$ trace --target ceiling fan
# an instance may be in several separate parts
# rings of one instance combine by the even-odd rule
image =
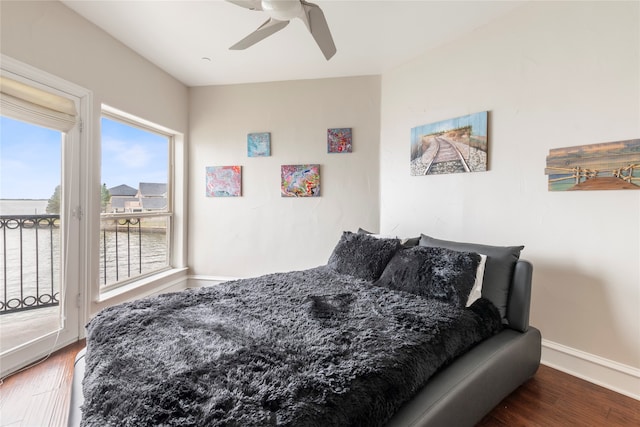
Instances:
[[[336,48],[323,12],[318,5],[302,0],[226,0],[231,3],[251,10],[264,11],[270,18],[253,32],[232,46],[230,50],[244,50],[287,26],[292,19],[297,18],[302,20],[320,48],[326,59],[329,60],[336,52]]]

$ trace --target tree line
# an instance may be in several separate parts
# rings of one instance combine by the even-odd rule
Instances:
[[[53,194],[48,200],[46,211],[49,214],[60,214],[61,206],[61,186],[57,185],[54,190]],[[101,209],[104,213],[106,207],[111,200],[111,196],[109,191],[103,182],[101,189]]]

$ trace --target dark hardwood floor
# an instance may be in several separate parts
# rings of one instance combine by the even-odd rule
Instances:
[[[640,426],[640,401],[612,391],[546,366],[541,365],[535,376],[507,397],[478,424],[479,427],[507,426],[511,427],[522,426],[603,426]]]
[[[23,427],[53,427],[66,426],[67,420],[74,359],[78,351],[84,347],[85,343],[83,340],[66,347],[54,353],[45,361],[24,371],[5,379],[0,387],[0,426]]]
[[[640,426],[640,401],[622,395],[545,366],[541,366],[535,376],[505,399],[479,423],[479,427],[504,426]],[[0,386],[0,427],[57,427],[66,425],[73,365],[75,355],[85,344],[81,341],[52,354],[45,362],[8,378]]]

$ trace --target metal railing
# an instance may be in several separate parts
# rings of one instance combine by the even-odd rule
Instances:
[[[141,212],[133,213],[101,214],[100,241],[100,255],[101,259],[100,280],[102,286],[113,286],[169,267],[169,235],[170,213]]]
[[[2,282],[0,300],[0,315],[27,310],[59,305],[60,274],[59,276],[60,215],[0,215],[0,229],[2,238],[0,260],[2,264]]]
[[[0,315],[15,312],[60,305],[60,215],[0,215],[0,261],[1,265],[0,288]],[[111,287],[169,268],[169,230],[171,217],[170,213],[141,212],[121,214],[101,214],[100,239],[100,282],[102,286]]]

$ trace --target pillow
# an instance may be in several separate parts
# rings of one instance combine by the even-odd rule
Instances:
[[[485,264],[484,276],[482,290],[482,296],[492,301],[499,311],[504,323],[507,323],[506,315],[509,292],[515,266],[524,247],[525,246],[505,246],[505,247],[441,240],[422,234],[419,245],[429,247],[441,247],[461,251],[470,251],[484,254],[488,257]]]
[[[481,293],[482,289],[483,279],[485,267],[487,256],[483,254],[479,254],[481,258],[480,262],[476,271],[476,274],[474,284],[467,300],[466,307],[470,306],[483,295]]]
[[[481,257],[477,253],[453,251],[448,249],[416,246],[411,248],[404,249],[396,253],[384,270],[376,285],[408,292],[427,298],[434,298],[464,308],[474,284]]]
[[[412,238],[405,238],[401,239],[402,246],[406,248],[417,246],[419,243],[420,237],[416,237]],[[386,236],[378,234],[375,234],[366,230],[359,228],[357,233],[362,234],[367,234],[376,237],[380,238],[384,238],[395,237],[393,236]]]
[[[371,281],[378,279],[389,261],[400,248],[401,244],[399,239],[381,238],[377,238],[367,234],[349,232],[345,231],[333,251],[328,262],[328,267],[341,274],[346,274],[355,277]]]

